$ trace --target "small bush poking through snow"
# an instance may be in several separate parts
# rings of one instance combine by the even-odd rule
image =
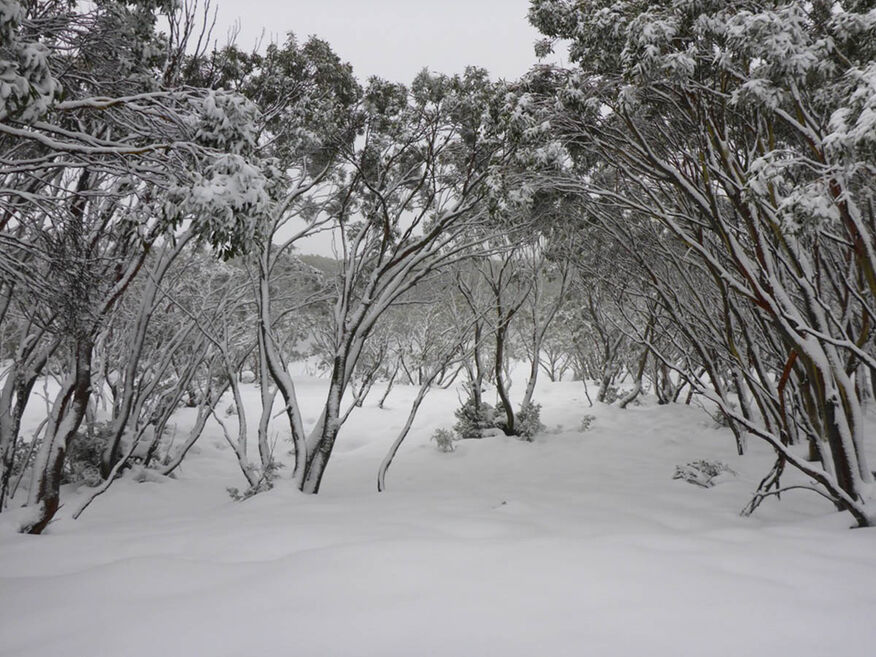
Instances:
[[[273,489],[273,482],[277,475],[278,471],[284,467],[281,463],[272,460],[263,471],[258,481],[253,485],[241,491],[236,487],[228,487],[226,489],[232,499],[239,502],[244,501],[260,493]]]
[[[596,418],[592,415],[587,414],[581,419],[580,430],[581,432],[585,432],[591,429]]]
[[[529,403],[521,407],[517,415],[516,422],[516,429],[519,436],[523,439],[531,442],[536,434],[545,428],[540,419],[541,404]]]
[[[438,450],[445,453],[454,451],[454,447],[453,443],[455,439],[455,435],[452,431],[442,428],[440,428],[435,431],[431,437],[436,443]]]
[[[730,467],[719,461],[696,460],[683,466],[677,466],[673,479],[682,479],[692,484],[706,488],[714,487],[714,480],[720,475],[726,473],[735,476],[736,474]]]
[[[463,439],[476,438],[482,438],[484,430],[494,427],[494,409],[488,404],[482,402],[478,408],[473,397],[469,397],[463,405],[453,413],[458,420],[452,429]]]
[[[77,434],[74,440],[70,443],[64,471],[62,473],[62,483],[83,483],[92,487],[98,485],[102,480],[100,473],[100,468],[102,455],[108,444],[112,433],[112,427],[107,423],[105,424],[97,424],[90,428]]]
[[[239,502],[244,501],[262,492],[264,492],[273,488],[272,482],[265,480],[261,480],[255,485],[247,488],[241,491],[236,487],[229,487],[226,489],[232,499]]]
[[[605,391],[604,398],[604,403],[608,404],[612,404],[618,400],[621,394],[617,386],[611,385],[608,385]]]

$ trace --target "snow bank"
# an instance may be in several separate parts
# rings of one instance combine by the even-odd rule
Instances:
[[[699,411],[685,406],[588,409],[580,383],[543,383],[537,396],[548,431],[529,443],[503,437],[463,442],[450,454],[439,453],[428,439],[436,427],[453,424],[454,391],[435,391],[388,475],[388,493],[375,493],[376,470],[416,391],[398,386],[382,411],[372,399],[345,425],[319,497],[304,497],[285,485],[240,504],[230,501],[224,487],[243,483],[215,425],[173,481],[139,483],[121,480],[76,523],[64,514],[42,538],[5,533],[0,539],[0,654],[28,656],[277,655],[341,656],[482,655],[655,656],[768,654],[806,656],[870,654],[876,638],[876,530],[846,530],[852,520],[805,491],[779,503],[769,500],[752,519],[737,515],[770,463],[768,452],[756,444],[746,458],[736,457],[732,436]],[[672,478],[675,466],[700,458],[722,460],[739,474],[706,490]],[[304,409],[316,407],[324,384],[314,379],[299,383]],[[577,431],[585,414],[596,416],[590,431]],[[245,403],[257,403],[257,391],[250,389]]]

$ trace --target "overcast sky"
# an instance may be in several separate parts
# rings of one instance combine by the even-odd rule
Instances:
[[[475,64],[487,68],[493,78],[516,78],[534,62],[533,43],[539,36],[526,20],[529,0],[213,0],[220,12],[214,37],[224,40],[228,27],[239,19],[238,46],[250,49],[264,29],[266,40],[282,41],[286,32],[291,31],[301,38],[314,34],[329,42],[342,59],[350,62],[361,81],[374,74],[395,81],[408,82],[425,66],[436,72],[461,73],[466,65]]]

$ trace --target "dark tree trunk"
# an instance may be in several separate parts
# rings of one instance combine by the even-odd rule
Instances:
[[[91,392],[91,363],[93,344],[89,339],[82,338],[75,344],[74,363],[74,373],[70,384],[59,399],[53,412],[51,426],[41,447],[34,473],[34,478],[28,503],[36,508],[36,516],[21,530],[26,533],[41,534],[52,519],[60,506],[60,490],[62,471],[65,459],[70,443],[78,430],[86,411]]]

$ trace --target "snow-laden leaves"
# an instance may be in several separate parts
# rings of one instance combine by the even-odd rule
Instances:
[[[259,115],[259,111],[255,104],[239,94],[222,91],[209,90],[204,98],[199,100],[195,127],[196,133],[195,137],[200,143],[218,150],[234,154],[250,150],[255,146]]]
[[[20,38],[20,28],[25,12],[19,0],[0,0],[0,121],[12,119],[25,123],[33,122],[43,116],[61,92],[61,86],[52,74],[48,63],[49,51],[45,44]]]
[[[239,155],[228,153],[217,157],[201,172],[196,172],[192,184],[175,188],[169,195],[168,205],[165,210],[171,216],[187,216],[192,218],[196,232],[212,245],[223,258],[231,257],[243,249],[254,234],[256,221],[269,207],[268,180],[261,169],[255,166]]]
[[[853,68],[847,72],[842,85],[848,95],[845,103],[832,112],[829,122],[829,133],[825,138],[825,143],[830,153],[840,157],[854,157],[856,153],[873,160],[876,147],[876,62],[872,62],[864,68]]]

